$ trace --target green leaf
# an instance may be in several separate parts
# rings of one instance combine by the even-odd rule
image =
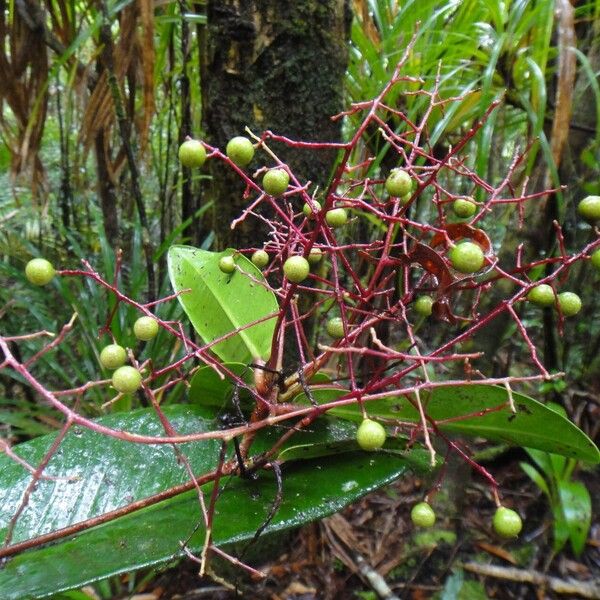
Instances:
[[[483,437],[489,440],[537,449],[597,464],[600,460],[600,451],[589,437],[566,418],[528,396],[513,392],[516,414],[512,413],[508,405],[507,391],[504,387],[476,384],[467,384],[458,386],[446,386],[434,388],[429,394],[421,393],[421,399],[427,415],[435,420],[441,432],[474,437]],[[402,421],[419,422],[418,409],[404,396],[366,402],[366,410],[369,415]],[[349,392],[336,388],[315,388],[312,394],[319,403],[332,402]],[[360,407],[354,404],[328,410],[329,414],[357,421],[362,419]],[[300,402],[308,402],[302,393],[295,399]]]
[[[542,476],[537,469],[528,463],[520,462],[519,465],[523,470],[529,477],[548,498],[551,502],[552,497],[551,497],[549,489],[546,482]]]
[[[274,317],[246,328],[251,323],[277,313],[279,309],[275,295],[268,288],[261,271],[242,255],[236,255],[237,269],[231,274],[222,273],[218,265],[220,259],[235,252],[232,248],[219,253],[211,252],[187,246],[172,246],[168,253],[168,266],[171,283],[175,292],[191,291],[179,294],[178,298],[193,326],[206,344],[233,331],[239,330],[236,334],[212,346],[211,350],[224,361],[247,363],[258,358],[269,359],[276,320]]]
[[[235,388],[234,383],[226,377],[221,378],[217,372],[211,366],[204,366],[199,368],[190,381],[190,385],[188,396],[190,401],[201,405],[221,408],[230,401]],[[252,369],[245,364],[241,363],[224,363],[223,366],[240,377],[248,384],[252,383]],[[249,395],[243,388],[240,392],[240,401],[247,399]]]
[[[589,491],[583,483],[578,481],[561,481],[557,483],[562,508],[568,529],[568,534],[574,554],[579,555],[583,552],[591,523],[592,506]]]
[[[201,517],[196,492],[192,491],[44,547],[30,550],[9,559],[0,571],[0,597],[6,600],[48,595],[133,569],[162,563],[181,554],[179,542],[192,534]],[[69,432],[45,473],[61,479],[39,481],[17,524],[13,541],[20,541],[98,515],[186,480],[185,469],[178,463],[171,446],[132,444],[86,431]],[[283,502],[268,531],[282,531],[328,515],[363,495],[400,477],[410,468],[427,469],[427,455],[422,451],[412,451],[408,454],[348,452],[317,460],[296,460],[303,457],[297,450],[299,442],[312,442],[324,452],[340,443],[350,449],[355,430],[354,424],[326,418],[313,423],[310,431],[298,432],[288,456],[283,456]],[[251,539],[271,508],[276,489],[272,472],[261,471],[257,481],[229,478],[224,481],[217,505],[213,530],[214,542],[220,545]],[[29,474],[7,457],[0,457],[0,526],[4,533],[30,479]],[[161,434],[161,424],[151,410],[146,409],[125,415],[113,415],[100,419],[104,425],[151,435]],[[214,429],[214,423],[199,416],[197,407],[169,406],[163,410],[179,434]],[[220,444],[214,440],[181,445],[196,474],[214,470]],[[14,448],[20,456],[36,465],[55,437],[45,436]],[[273,428],[264,437],[258,438],[252,448],[258,452],[270,447],[282,433]],[[204,540],[204,531],[201,526],[193,535],[189,547],[199,552]]]

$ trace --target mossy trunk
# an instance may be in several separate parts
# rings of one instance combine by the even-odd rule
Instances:
[[[258,135],[267,129],[298,140],[336,141],[341,138],[340,122],[330,119],[343,109],[343,81],[347,65],[347,40],[350,22],[350,12],[347,0],[301,0],[293,2],[282,2],[278,0],[209,0],[205,62],[202,84],[204,125],[208,142],[224,150],[228,140],[235,135],[243,135],[247,126]],[[210,161],[208,168],[213,179],[206,189],[207,198],[215,199],[214,224],[218,247],[248,247],[257,245],[257,224],[254,220],[231,230],[230,223],[249,202],[243,199],[244,186],[240,184],[238,177],[218,161]],[[328,181],[336,153],[292,149],[274,144],[272,148],[301,178],[322,185]],[[273,163],[265,153],[258,153],[249,167],[251,172],[262,165]]]

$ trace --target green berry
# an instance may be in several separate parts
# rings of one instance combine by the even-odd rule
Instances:
[[[113,370],[123,366],[127,358],[126,350],[121,346],[117,344],[110,344],[103,348],[100,354],[100,362],[103,367],[110,370]]]
[[[254,155],[254,148],[251,141],[247,138],[242,136],[237,136],[228,141],[226,148],[226,153],[227,155],[233,163],[240,167],[245,167],[250,163]]]
[[[25,275],[29,282],[37,286],[41,286],[45,285],[51,281],[55,274],[55,270],[52,264],[44,258],[35,258],[28,262],[25,268]]]
[[[334,228],[338,228],[343,226],[347,223],[348,217],[347,211],[343,208],[336,208],[326,212],[325,219],[328,225]]]
[[[493,528],[500,536],[508,538],[516,537],[520,532],[522,528],[522,520],[518,513],[511,509],[504,507],[499,507],[496,511],[493,518]]]
[[[260,249],[255,251],[252,255],[251,259],[254,265],[260,269],[266,267],[269,262],[269,254],[264,250]]]
[[[428,503],[423,501],[414,505],[411,511],[411,520],[415,526],[428,528],[433,526],[436,520],[436,516],[434,511]]]
[[[201,167],[204,163],[206,159],[206,151],[201,141],[189,139],[182,143],[179,149],[179,159],[182,165],[189,168],[197,167]]]
[[[412,189],[412,180],[409,174],[405,170],[398,168],[394,168],[390,173],[385,183],[385,189],[391,196],[398,197],[406,196]]]
[[[376,450],[382,447],[386,438],[386,432],[383,426],[379,423],[369,419],[364,419],[358,428],[356,436],[358,445],[364,450],[371,451]]]
[[[232,255],[223,256],[219,261],[218,265],[220,270],[224,273],[229,274],[235,272],[235,261]]]
[[[335,317],[330,319],[327,323],[326,328],[327,333],[333,338],[340,339],[344,337],[344,327],[342,319],[339,317]]]
[[[558,294],[558,301],[561,311],[564,316],[568,317],[576,315],[580,311],[582,307],[582,303],[580,297],[576,294],[572,292],[561,292],[563,293]]]
[[[600,249],[597,249],[592,253],[591,258],[591,262],[594,267],[598,270],[600,270]]]
[[[540,284],[531,289],[527,295],[527,299],[534,304],[543,307],[553,306],[555,302],[555,295],[552,287],[547,284]]]
[[[452,209],[456,216],[463,218],[469,218],[473,216],[476,212],[477,208],[477,204],[473,198],[467,197],[456,199],[452,204]]]
[[[292,256],[286,260],[283,266],[283,271],[286,278],[293,283],[300,283],[308,276],[310,269],[309,263],[303,256]]]
[[[581,216],[588,221],[595,221],[600,220],[600,196],[588,196],[579,203],[578,207],[578,211]]]
[[[140,372],[132,366],[121,366],[113,373],[112,382],[113,387],[118,391],[122,393],[132,393],[136,391],[140,388],[142,379]]]
[[[404,205],[408,204],[408,203],[411,199],[413,194],[412,191],[409,191],[409,192],[401,197],[401,204]]]
[[[262,183],[264,189],[266,193],[272,196],[280,196],[287,190],[289,183],[289,176],[285,169],[279,168],[273,168],[266,172],[263,178]]]
[[[458,271],[465,274],[475,273],[483,267],[485,261],[484,254],[480,247],[476,244],[472,242],[467,241],[453,246],[449,253],[449,257],[452,267]]]
[[[143,316],[136,320],[133,327],[134,334],[137,339],[144,341],[148,341],[154,338],[158,333],[159,327],[158,322],[154,318],[147,316]]]
[[[311,264],[316,264],[320,262],[323,256],[323,253],[321,249],[317,248],[312,248],[310,251],[308,258],[308,262]]]
[[[306,218],[312,218],[313,215],[313,211],[311,207],[307,202],[303,206],[303,214],[304,214]],[[321,210],[321,205],[318,201],[314,200],[312,202],[314,206],[315,204],[316,210],[317,213]]]
[[[429,316],[432,314],[433,300],[430,296],[424,295],[418,297],[415,301],[414,306],[415,311],[419,314],[423,316]]]

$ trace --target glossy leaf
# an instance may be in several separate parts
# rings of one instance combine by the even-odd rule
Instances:
[[[582,460],[595,464],[600,462],[600,452],[592,440],[566,418],[530,397],[514,392],[513,397],[517,411],[514,415],[509,408],[507,392],[503,387],[475,384],[434,388],[430,394],[420,394],[427,415],[434,420],[441,431],[465,436],[483,437],[489,440],[527,447]],[[366,409],[369,415],[398,420],[416,422],[420,420],[417,408],[405,397],[398,397],[367,402]],[[319,403],[331,402],[347,393],[339,388],[315,388],[312,394]],[[356,404],[330,409],[329,414],[357,421],[362,418],[360,409]],[[305,395],[301,394],[296,401],[306,402]]]
[[[583,552],[591,523],[592,506],[589,492],[584,484],[578,481],[560,481],[558,484],[558,492],[568,530],[568,534],[574,553],[578,556]]]
[[[269,359],[275,324],[275,317],[246,328],[248,324],[277,313],[278,305],[275,295],[260,282],[265,282],[262,272],[242,255],[235,255],[237,269],[231,274],[223,273],[218,266],[220,258],[233,254],[234,250],[230,249],[217,253],[182,245],[170,247],[168,254],[169,274],[174,291],[181,292],[178,298],[193,326],[204,342],[208,343],[238,329],[236,334],[212,346],[211,350],[224,361],[248,363],[257,358]]]
[[[45,472],[58,479],[40,481],[15,527],[13,542],[24,540],[101,514],[185,481],[186,474],[169,445],[143,445],[124,442],[85,430],[71,430]],[[45,547],[31,550],[9,559],[0,570],[0,597],[6,600],[53,593],[133,569],[164,562],[180,553],[179,541],[189,536],[199,520],[199,508],[195,492],[190,492]],[[400,476],[409,468],[427,469],[427,457],[423,451],[415,450],[406,455],[396,452],[363,453],[355,451],[355,424],[324,417],[312,424],[310,430],[299,432],[281,450],[280,459],[284,464],[284,502],[271,526],[272,531],[287,529],[330,514],[362,495]],[[271,474],[262,471],[257,482],[229,478],[218,500],[214,531],[215,542],[219,544],[251,539],[269,510],[275,491]],[[30,480],[30,474],[6,456],[0,456],[0,534],[4,535],[10,519],[19,505],[24,490]],[[162,426],[151,410],[146,409],[127,414],[112,415],[99,420],[105,425],[151,435],[162,435]],[[216,423],[200,416],[203,407],[169,406],[163,409],[175,429],[181,434],[214,429]],[[181,445],[196,474],[214,470],[220,442],[208,440]],[[16,453],[36,465],[55,437],[50,435],[15,447]],[[270,448],[281,433],[276,427],[256,438],[252,449],[258,453]],[[204,541],[201,527],[189,546],[198,550]],[[315,461],[314,456],[328,456]]]

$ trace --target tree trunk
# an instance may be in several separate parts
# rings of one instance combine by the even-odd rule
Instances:
[[[340,121],[332,122],[330,117],[343,109],[343,81],[347,65],[347,40],[351,16],[347,0],[299,0],[295,2],[281,2],[277,0],[209,0],[205,66],[203,81],[203,119],[209,142],[224,150],[228,140],[235,135],[243,135],[246,125],[258,134],[267,129],[295,139],[323,141],[340,140]],[[218,161],[210,161],[211,186],[207,193],[215,200],[214,223],[218,246],[248,247],[256,245],[256,222],[230,230],[230,224],[248,202],[242,198],[244,187],[237,176]],[[273,144],[272,148],[294,171],[301,179],[324,185],[330,174],[336,153],[291,149]],[[249,165],[251,170],[271,161],[262,153]]]

